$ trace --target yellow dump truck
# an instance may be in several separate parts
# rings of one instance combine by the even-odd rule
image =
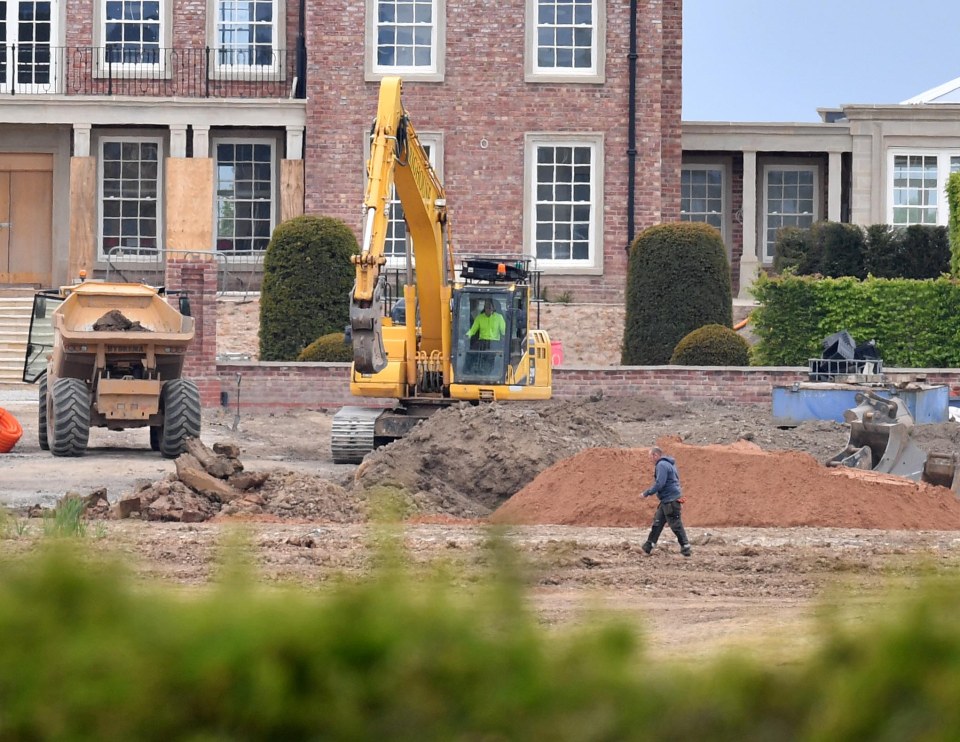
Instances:
[[[200,436],[201,420],[200,394],[195,382],[181,378],[187,349],[194,336],[194,321],[183,296],[179,311],[168,303],[156,288],[141,284],[88,281],[56,290],[39,292],[35,297],[23,377],[29,383],[39,382],[39,446],[57,456],[80,456],[86,451],[91,426],[116,430],[149,426],[151,448],[166,457],[175,457],[185,450],[186,438]]]

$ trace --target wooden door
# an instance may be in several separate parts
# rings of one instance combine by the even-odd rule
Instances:
[[[32,284],[49,287],[52,280],[52,194],[53,190],[52,155],[8,155],[0,154],[0,284]]]

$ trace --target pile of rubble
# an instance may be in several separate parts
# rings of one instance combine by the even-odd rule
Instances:
[[[187,439],[187,451],[175,460],[176,471],[160,481],[139,483],[133,492],[125,495],[111,505],[105,489],[96,490],[83,498],[87,517],[107,519],[138,518],[151,521],[200,522],[223,516],[268,516],[307,520],[320,519],[333,522],[361,522],[366,515],[362,504],[336,483],[292,472],[246,472],[239,458],[239,447],[231,443],[216,443],[211,450],[198,439]],[[72,492],[66,497],[80,497]],[[42,515],[41,511],[30,515]]]

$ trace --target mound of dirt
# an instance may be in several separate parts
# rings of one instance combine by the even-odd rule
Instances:
[[[691,446],[669,438],[659,444],[676,459],[686,501],[683,511],[684,524],[694,527],[714,526],[781,527],[810,526],[897,530],[960,530],[960,500],[950,490],[889,475],[846,469],[828,469],[803,452],[767,452],[744,440],[731,445]],[[509,524],[541,524],[645,527],[650,523],[657,499],[639,497],[652,480],[653,468],[647,449],[591,449],[558,463],[544,472],[491,515],[490,522]]]
[[[591,407],[590,403],[558,401],[535,405],[494,403],[477,406],[462,404],[439,411],[413,429],[409,435],[369,454],[357,469],[356,480],[360,488],[393,487],[417,494],[422,500],[435,498],[436,511],[463,517],[473,517],[490,512],[549,466],[586,448],[621,445],[619,435],[607,425],[604,415]]]

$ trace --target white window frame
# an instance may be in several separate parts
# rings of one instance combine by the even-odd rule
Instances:
[[[62,4],[57,0],[49,0],[50,8],[50,37],[48,42],[33,42],[34,46],[46,46],[49,57],[49,83],[18,83],[19,62],[12,53],[11,45],[16,44],[18,57],[23,46],[19,40],[19,8],[22,0],[7,0],[7,18],[3,20],[7,35],[4,43],[7,68],[5,77],[0,78],[0,95],[12,92],[20,94],[56,94],[62,92],[63,61],[61,56],[64,50],[56,47],[63,47],[61,36],[61,22]],[[37,65],[31,63],[30,68],[35,70]]]
[[[381,65],[378,61],[379,39],[379,0],[365,0],[366,15],[365,26],[366,30],[365,67],[365,80],[370,81],[377,81],[388,75],[399,75],[405,80],[429,82],[438,82],[443,81],[445,74],[446,0],[430,0],[432,7],[431,64],[426,66]]]
[[[525,134],[524,151],[524,254],[533,258],[538,269],[550,274],[567,275],[601,275],[603,270],[603,233],[604,135],[600,133],[537,132]],[[537,157],[539,148],[544,146],[551,147],[589,147],[591,151],[590,211],[589,218],[588,257],[584,259],[537,259]]]
[[[682,219],[685,213],[682,209],[683,202],[682,183],[682,171],[691,171],[718,172],[721,178],[720,187],[720,212],[708,212],[718,214],[720,221],[719,231],[726,245],[727,243],[729,224],[728,208],[729,200],[729,168],[725,163],[683,162],[681,169],[681,221],[696,221],[704,223],[709,223],[702,219],[690,220]]]
[[[936,225],[944,226],[948,225],[949,217],[949,204],[946,197],[946,183],[951,171],[953,158],[960,158],[960,149],[949,149],[913,147],[894,147],[888,149],[886,161],[887,166],[886,179],[885,210],[887,224],[895,225],[894,218],[894,164],[896,156],[920,156],[937,158],[937,183],[936,187],[937,205]]]
[[[110,76],[117,78],[135,78],[147,74],[163,79],[169,79],[172,73],[168,58],[171,45],[172,10],[172,0],[157,0],[159,4],[159,22],[158,59],[157,63],[127,63],[119,62],[109,63],[106,47],[108,43],[106,29],[107,21],[106,4],[112,0],[96,0],[94,7],[94,45],[97,49],[93,74],[94,78],[104,78]]]
[[[218,249],[219,231],[218,198],[217,188],[218,184],[217,168],[218,164],[217,146],[221,144],[266,145],[270,147],[271,160],[270,164],[271,182],[270,211],[270,227],[267,234],[271,236],[277,224],[279,189],[278,164],[279,144],[277,138],[265,137],[211,136],[210,143],[214,171],[213,184],[213,199],[212,208],[213,212],[212,247],[213,252],[224,257],[231,262],[256,262],[260,260],[266,249],[259,251],[255,254],[239,255],[233,250],[222,250]]]
[[[525,82],[555,83],[560,82],[585,83],[605,83],[606,29],[606,3],[602,0],[591,0],[592,10],[592,38],[591,48],[592,64],[590,68],[558,67],[539,67],[539,0],[526,0],[525,33]]]
[[[164,196],[164,174],[165,162],[164,141],[162,137],[151,136],[119,135],[105,133],[97,139],[97,159],[98,163],[97,182],[98,193],[97,212],[97,261],[106,261],[108,252],[103,245],[105,237],[103,228],[104,214],[104,146],[108,143],[117,143],[134,142],[138,144],[149,143],[157,144],[156,233],[156,249],[161,252],[164,248],[164,222],[163,218]],[[115,255],[114,261],[142,262],[151,258],[140,255]]]
[[[287,55],[291,53],[286,44],[286,0],[270,0],[273,7],[273,18],[271,23],[272,35],[272,62],[268,65],[258,65],[224,64],[220,62],[220,53],[223,48],[220,42],[220,28],[219,11],[223,0],[207,0],[207,37],[211,55],[210,71],[211,79],[222,80],[240,80],[273,81],[285,79]]]
[[[812,172],[813,200],[811,218],[811,225],[820,220],[821,204],[820,166],[813,164],[805,164],[770,162],[764,164],[762,184],[763,192],[760,231],[762,262],[767,265],[773,262],[775,245],[768,244],[767,240],[769,212],[768,198],[769,176],[772,171],[783,171]]]

